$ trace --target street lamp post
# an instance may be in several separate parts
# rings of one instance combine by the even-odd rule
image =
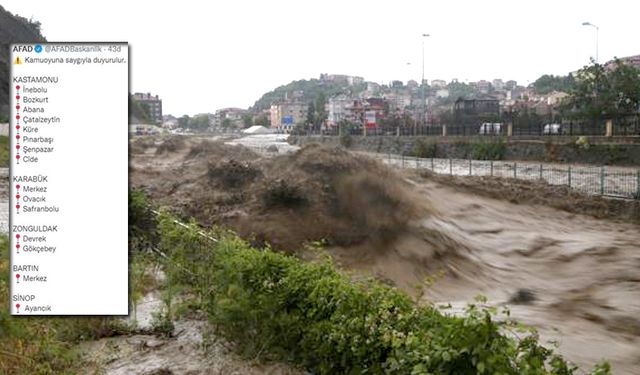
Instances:
[[[599,62],[598,55],[599,33],[599,27],[589,22],[583,22],[582,25],[585,26],[590,26],[595,28],[596,30],[596,53],[595,58],[597,64]]]
[[[430,34],[422,34],[422,70],[421,91],[422,95],[421,106],[420,120],[420,124],[423,125],[424,118],[425,112],[424,114],[425,98],[424,82],[425,68],[425,63],[424,44],[425,38],[430,36]]]

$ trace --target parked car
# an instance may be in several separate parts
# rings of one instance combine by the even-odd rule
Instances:
[[[561,124],[553,123],[555,124],[548,124],[544,125],[543,130],[543,135],[559,135],[564,134],[564,130]]]
[[[479,130],[479,134],[482,135],[499,135],[501,131],[502,123],[484,123],[480,126]]]

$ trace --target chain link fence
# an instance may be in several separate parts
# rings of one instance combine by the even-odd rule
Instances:
[[[411,157],[397,154],[365,153],[390,165],[401,168],[426,169],[435,173],[459,176],[484,176],[510,178],[525,180],[542,180],[552,185],[565,185],[577,190],[588,194],[627,199],[640,199],[640,168],[635,168],[600,166],[580,166],[545,163],[471,160],[459,159],[424,158]],[[286,149],[267,144],[242,144],[265,156],[273,156],[294,151],[298,148],[288,145]]]
[[[390,154],[372,154],[377,158],[390,165],[402,168],[426,169],[435,173],[459,176],[485,176],[511,178],[526,180],[543,180],[552,185],[565,185],[588,194],[631,199],[640,199],[640,169],[600,166],[577,166],[539,163],[451,159],[421,158]]]

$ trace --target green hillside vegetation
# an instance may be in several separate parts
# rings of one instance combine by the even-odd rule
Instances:
[[[36,21],[30,20],[10,13],[0,6],[0,122],[7,122],[9,111],[9,84],[8,80],[9,76],[9,45],[13,43],[32,42],[43,42],[45,40],[40,31],[40,23]]]
[[[8,167],[9,165],[9,144],[8,137],[6,136],[0,136],[0,167]]]
[[[346,83],[341,83],[322,81],[315,78],[310,80],[300,80],[294,81],[286,85],[281,86],[265,94],[253,105],[252,110],[257,111],[268,109],[272,103],[284,100],[287,95],[290,97],[295,91],[302,91],[304,95],[302,101],[309,102],[315,101],[320,92],[324,93],[325,97],[329,98],[334,95],[344,93],[358,94],[366,89],[366,83],[352,86]]]
[[[535,90],[537,94],[541,95],[545,95],[554,91],[568,92],[574,87],[575,80],[572,74],[565,76],[559,76],[549,75],[545,74],[538,78],[533,84]]]

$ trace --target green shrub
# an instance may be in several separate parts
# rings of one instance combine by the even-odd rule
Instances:
[[[437,142],[430,142],[424,139],[417,139],[409,155],[412,156],[422,158],[435,158],[437,151]]]
[[[500,138],[496,140],[486,141],[481,141],[473,143],[472,150],[471,158],[478,160],[503,160],[506,149],[506,142],[501,138]]]
[[[431,306],[417,305],[404,293],[374,281],[354,282],[338,272],[329,260],[311,263],[268,250],[257,251],[231,233],[214,233],[217,239],[206,245],[199,233],[200,229],[193,223],[186,228],[175,225],[171,217],[165,214],[160,221],[162,246],[179,265],[185,281],[201,294],[203,308],[218,333],[235,342],[240,352],[246,356],[282,360],[303,366],[314,373],[323,374],[387,373],[392,374],[573,374],[575,369],[552,351],[539,345],[536,335],[529,335],[519,340],[504,332],[514,329],[514,324],[497,322],[492,318],[493,310],[470,306],[463,317],[447,316]],[[604,364],[593,371],[599,374],[609,374],[608,365]]]
[[[341,135],[339,141],[340,139],[340,145],[341,145],[345,148],[350,148],[353,144],[353,140],[352,136],[348,133]]]
[[[590,148],[590,144],[587,136],[581,136],[576,140],[575,145],[580,149],[587,150]]]
[[[129,247],[130,251],[137,251],[148,250],[157,241],[155,216],[151,211],[151,206],[150,201],[147,195],[143,190],[137,189],[129,189],[128,210],[128,229]]]
[[[9,151],[9,144],[8,137],[6,136],[0,136],[0,166],[4,167],[8,167],[9,165],[10,152]]]

